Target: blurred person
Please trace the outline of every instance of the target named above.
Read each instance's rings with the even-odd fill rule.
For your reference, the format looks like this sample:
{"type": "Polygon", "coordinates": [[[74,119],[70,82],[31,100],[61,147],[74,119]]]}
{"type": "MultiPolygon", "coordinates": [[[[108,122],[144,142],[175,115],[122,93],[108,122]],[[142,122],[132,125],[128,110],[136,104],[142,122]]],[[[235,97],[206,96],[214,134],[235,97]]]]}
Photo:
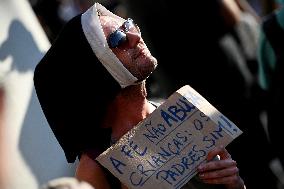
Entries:
{"type": "Polygon", "coordinates": [[[261,22],[259,21],[261,20],[260,13],[256,11],[256,10],[259,5],[254,5],[254,6],[250,4],[254,4],[250,2],[249,2],[246,0],[235,0],[235,1],[239,8],[242,12],[247,12],[257,20],[257,22],[261,22]],[[257,7],[254,7],[255,6],[257,7]]]}
{"type": "Polygon", "coordinates": [[[281,124],[282,120],[281,119],[283,110],[282,109],[284,105],[284,90],[283,86],[284,78],[283,80],[284,70],[283,66],[284,62],[284,58],[283,54],[284,50],[284,10],[283,5],[284,1],[278,2],[280,7],[265,17],[263,19],[261,30],[261,37],[259,41],[258,57],[259,63],[259,81],[261,88],[265,91],[264,99],[265,105],[264,110],[267,111],[268,121],[267,126],[270,139],[273,149],[275,153],[276,157],[280,159],[282,166],[284,165],[284,152],[282,149],[282,133],[284,130],[281,124]]]}
{"type": "Polygon", "coordinates": [[[73,177],[59,177],[61,178],[56,178],[49,181],[41,186],[40,189],[94,189],[90,184],[84,181],[80,181],[77,179],[73,177]]]}
{"type": "Polygon", "coordinates": [[[275,10],[279,5],[279,2],[281,2],[281,0],[263,0],[261,1],[263,9],[262,14],[263,17],[269,14],[275,10]]]}
{"type": "Polygon", "coordinates": [[[60,5],[58,11],[59,16],[65,23],[67,22],[75,16],[85,11],[93,4],[91,0],[60,0],[60,5]]]}
{"type": "Polygon", "coordinates": [[[58,13],[60,4],[60,0],[37,0],[36,3],[32,4],[32,7],[48,38],[50,42],[53,42],[60,31],[65,22],[65,21],[60,18],[58,13]]]}
{"type": "MultiPolygon", "coordinates": [[[[67,22],[72,18],[77,15],[84,12],[88,9],[93,5],[93,1],[91,0],[60,0],[60,4],[58,14],[59,12],[59,17],[66,22],[67,22]]],[[[108,10],[110,10],[116,14],[121,17],[125,17],[127,15],[126,11],[118,0],[109,0],[103,2],[107,5],[105,5],[108,10]]]]}
{"type": "Polygon", "coordinates": [[[5,179],[6,171],[5,163],[6,165],[5,146],[5,138],[4,121],[4,90],[0,82],[0,188],[4,188],[5,186],[5,179]]]}
{"type": "MultiPolygon", "coordinates": [[[[147,99],[146,80],[155,69],[157,65],[157,59],[152,56],[143,40],[139,29],[132,19],[124,19],[112,13],[96,2],[90,9],[70,20],[49,50],[37,66],[35,70],[34,81],[37,94],[44,113],[56,137],[64,151],[68,162],[72,163],[79,156],[79,162],[76,172],[76,177],[80,180],[87,181],[97,189],[118,188],[126,188],[113,176],[94,159],[124,134],[153,112],[156,106],[147,99]]],[[[214,188],[223,185],[229,189],[244,189],[245,185],[239,173],[236,163],[224,147],[216,147],[207,156],[208,161],[198,168],[199,178],[198,185],[206,185],[206,188],[214,188]],[[220,160],[210,161],[219,154],[220,160]]]]}
{"type": "Polygon", "coordinates": [[[160,97],[161,92],[167,96],[182,86],[188,83],[218,109],[230,118],[244,133],[233,143],[227,147],[234,159],[239,163],[240,173],[248,188],[277,188],[277,179],[269,166],[271,159],[271,147],[260,119],[260,106],[257,95],[260,90],[257,84],[257,58],[256,54],[259,35],[259,20],[257,14],[251,15],[251,7],[247,7],[232,0],[224,0],[196,1],[191,1],[188,6],[182,1],[171,1],[167,0],[157,1],[134,1],[126,1],[131,8],[133,16],[142,23],[148,35],[147,39],[153,49],[153,54],[160,62],[158,69],[149,78],[152,82],[149,88],[149,98],[160,97]],[[261,163],[262,170],[259,170],[259,165],[255,160],[256,156],[261,163]],[[147,14],[142,13],[147,9],[147,14]]]}

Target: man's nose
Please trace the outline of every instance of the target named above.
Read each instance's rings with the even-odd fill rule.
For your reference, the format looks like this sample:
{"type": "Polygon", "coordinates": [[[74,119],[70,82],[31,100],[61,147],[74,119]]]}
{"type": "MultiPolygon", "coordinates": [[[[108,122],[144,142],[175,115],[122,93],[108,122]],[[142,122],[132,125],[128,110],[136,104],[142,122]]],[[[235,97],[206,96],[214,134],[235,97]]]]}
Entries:
{"type": "Polygon", "coordinates": [[[130,48],[132,48],[136,47],[139,42],[140,42],[141,38],[141,34],[136,32],[128,32],[126,33],[130,48]]]}

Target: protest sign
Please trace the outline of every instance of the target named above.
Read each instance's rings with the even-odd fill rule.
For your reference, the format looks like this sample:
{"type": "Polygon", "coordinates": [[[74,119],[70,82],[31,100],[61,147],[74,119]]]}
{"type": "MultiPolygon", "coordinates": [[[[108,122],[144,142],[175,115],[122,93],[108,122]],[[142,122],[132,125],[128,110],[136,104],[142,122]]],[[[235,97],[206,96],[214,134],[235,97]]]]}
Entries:
{"type": "Polygon", "coordinates": [[[243,132],[233,123],[215,108],[191,87],[186,85],[173,94],[151,114],[123,136],[117,143],[113,145],[98,157],[97,160],[122,182],[129,188],[158,189],[167,189],[180,188],[190,180],[196,173],[196,169],[199,164],[206,160],[207,153],[217,146],[221,145],[226,146],[243,132]]]}

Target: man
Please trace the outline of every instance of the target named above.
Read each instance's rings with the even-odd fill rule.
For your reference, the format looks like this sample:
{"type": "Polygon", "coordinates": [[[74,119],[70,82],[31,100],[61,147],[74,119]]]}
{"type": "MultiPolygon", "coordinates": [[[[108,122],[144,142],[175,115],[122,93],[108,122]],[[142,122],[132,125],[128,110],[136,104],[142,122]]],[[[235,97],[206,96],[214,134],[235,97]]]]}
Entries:
{"type": "MultiPolygon", "coordinates": [[[[155,106],[147,100],[147,93],[145,85],[145,81],[157,66],[157,61],[151,54],[143,40],[139,29],[130,18],[125,20],[113,14],[100,4],[96,3],[83,14],[76,17],[68,23],[55,42],[36,68],[34,78],[37,94],[46,117],[65,153],[68,162],[73,162],[78,156],[80,160],[76,172],[76,177],[92,184],[96,189],[119,188],[127,188],[118,182],[112,183],[116,179],[110,179],[111,175],[94,159],[101,153],[139,122],[154,111],[155,106]]],[[[232,160],[230,154],[222,147],[218,147],[210,152],[207,158],[209,162],[199,167],[200,178],[204,183],[215,184],[222,184],[229,188],[241,189],[245,187],[243,182],[238,173],[236,162],[232,160]],[[221,156],[219,161],[210,161],[217,155],[221,156]]]]}

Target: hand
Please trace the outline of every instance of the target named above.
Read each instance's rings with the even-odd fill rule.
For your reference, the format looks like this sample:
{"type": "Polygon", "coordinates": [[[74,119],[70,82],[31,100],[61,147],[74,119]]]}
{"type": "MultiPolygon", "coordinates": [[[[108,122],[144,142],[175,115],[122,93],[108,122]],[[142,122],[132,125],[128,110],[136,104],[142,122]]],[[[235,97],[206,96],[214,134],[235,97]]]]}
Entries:
{"type": "Polygon", "coordinates": [[[239,175],[239,169],[238,169],[236,161],[232,160],[231,156],[225,148],[221,146],[222,147],[217,147],[208,153],[207,159],[206,163],[202,164],[198,167],[198,171],[200,179],[204,182],[210,184],[223,184],[225,185],[227,189],[245,189],[245,187],[244,183],[242,179],[239,175]],[[220,156],[220,160],[214,161],[213,159],[218,155],[220,156]]]}

